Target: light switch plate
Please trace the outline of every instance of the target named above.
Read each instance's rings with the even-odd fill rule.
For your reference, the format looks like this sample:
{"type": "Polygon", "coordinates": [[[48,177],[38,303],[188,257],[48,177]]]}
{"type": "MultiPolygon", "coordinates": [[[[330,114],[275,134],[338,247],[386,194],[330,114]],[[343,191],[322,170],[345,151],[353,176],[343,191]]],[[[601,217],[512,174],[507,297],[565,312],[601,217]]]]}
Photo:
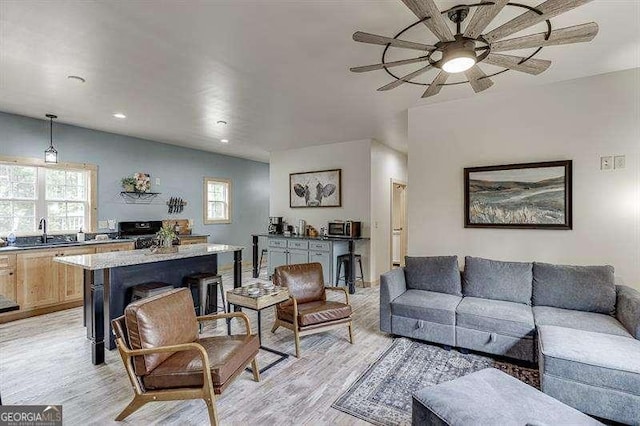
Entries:
{"type": "Polygon", "coordinates": [[[626,158],[624,155],[614,156],[614,167],[616,170],[619,169],[624,169],[626,165],[626,158]]]}
{"type": "Polygon", "coordinates": [[[160,178],[156,178],[155,181],[155,185],[158,185],[159,187],[160,183],[160,178]]]}
{"type": "Polygon", "coordinates": [[[98,222],[98,228],[101,229],[106,229],[108,226],[108,221],[104,220],[102,220],[98,222]]]}
{"type": "Polygon", "coordinates": [[[600,158],[601,162],[601,170],[612,170],[613,168],[613,157],[611,156],[604,156],[600,158]]]}

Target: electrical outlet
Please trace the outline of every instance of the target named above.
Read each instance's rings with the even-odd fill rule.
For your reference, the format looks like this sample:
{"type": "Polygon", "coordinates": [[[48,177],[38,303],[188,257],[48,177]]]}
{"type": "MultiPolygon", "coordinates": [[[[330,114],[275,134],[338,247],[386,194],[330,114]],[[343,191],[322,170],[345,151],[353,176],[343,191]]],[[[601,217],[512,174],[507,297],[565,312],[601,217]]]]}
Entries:
{"type": "Polygon", "coordinates": [[[160,185],[160,178],[155,178],[155,185],[160,185]]]}
{"type": "Polygon", "coordinates": [[[624,169],[626,165],[626,157],[623,155],[619,155],[621,156],[615,156],[614,159],[614,169],[624,169]]]}
{"type": "Polygon", "coordinates": [[[115,231],[116,229],[116,221],[115,219],[112,219],[108,220],[108,228],[111,230],[115,231]]]}
{"type": "Polygon", "coordinates": [[[108,221],[104,220],[100,220],[98,223],[98,228],[101,229],[106,229],[108,226],[108,221]]]}
{"type": "Polygon", "coordinates": [[[613,160],[612,156],[604,156],[600,158],[601,164],[601,170],[612,170],[613,168],[613,160]]]}

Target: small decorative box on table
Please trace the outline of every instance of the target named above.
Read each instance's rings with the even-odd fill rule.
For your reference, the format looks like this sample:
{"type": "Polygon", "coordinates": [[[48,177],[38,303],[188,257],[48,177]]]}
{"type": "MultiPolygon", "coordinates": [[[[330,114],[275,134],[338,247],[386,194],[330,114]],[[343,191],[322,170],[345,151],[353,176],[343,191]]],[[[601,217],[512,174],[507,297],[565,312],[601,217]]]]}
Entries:
{"type": "MultiPolygon", "coordinates": [[[[228,312],[231,312],[231,305],[232,305],[257,311],[258,323],[258,336],[261,343],[261,311],[264,309],[285,301],[289,299],[289,293],[286,287],[275,286],[269,282],[262,282],[256,284],[240,287],[227,291],[226,295],[228,308],[228,312]]],[[[267,351],[280,356],[277,360],[260,369],[261,373],[286,359],[289,355],[285,353],[266,347],[261,344],[260,349],[267,351]]],[[[227,327],[228,334],[230,334],[230,322],[228,322],[227,327]]]]}

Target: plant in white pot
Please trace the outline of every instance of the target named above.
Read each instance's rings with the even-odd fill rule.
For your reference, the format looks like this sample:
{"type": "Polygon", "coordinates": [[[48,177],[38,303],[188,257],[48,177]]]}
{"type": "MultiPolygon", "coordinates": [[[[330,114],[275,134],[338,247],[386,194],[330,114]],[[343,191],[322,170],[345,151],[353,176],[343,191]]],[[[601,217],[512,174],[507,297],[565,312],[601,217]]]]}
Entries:
{"type": "Polygon", "coordinates": [[[177,234],[173,225],[164,225],[156,234],[156,239],[160,248],[167,252],[172,251],[173,241],[177,238],[177,234]]]}

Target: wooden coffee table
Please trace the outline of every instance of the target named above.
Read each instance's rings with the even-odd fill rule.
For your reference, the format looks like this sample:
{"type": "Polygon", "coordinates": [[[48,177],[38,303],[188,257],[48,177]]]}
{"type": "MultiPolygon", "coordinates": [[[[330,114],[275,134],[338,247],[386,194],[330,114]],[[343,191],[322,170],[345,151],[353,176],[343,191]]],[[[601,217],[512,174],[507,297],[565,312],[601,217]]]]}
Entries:
{"type": "MultiPolygon", "coordinates": [[[[258,335],[261,349],[279,356],[277,360],[260,369],[260,373],[265,371],[288,358],[288,354],[262,345],[261,332],[261,311],[289,299],[289,290],[285,287],[274,286],[271,288],[264,288],[271,283],[265,282],[235,288],[226,292],[227,312],[231,312],[231,305],[252,310],[257,311],[258,325],[258,335]],[[257,289],[258,293],[254,294],[250,293],[251,289],[257,289]]],[[[227,331],[230,336],[231,330],[230,321],[227,324],[227,331]]]]}

